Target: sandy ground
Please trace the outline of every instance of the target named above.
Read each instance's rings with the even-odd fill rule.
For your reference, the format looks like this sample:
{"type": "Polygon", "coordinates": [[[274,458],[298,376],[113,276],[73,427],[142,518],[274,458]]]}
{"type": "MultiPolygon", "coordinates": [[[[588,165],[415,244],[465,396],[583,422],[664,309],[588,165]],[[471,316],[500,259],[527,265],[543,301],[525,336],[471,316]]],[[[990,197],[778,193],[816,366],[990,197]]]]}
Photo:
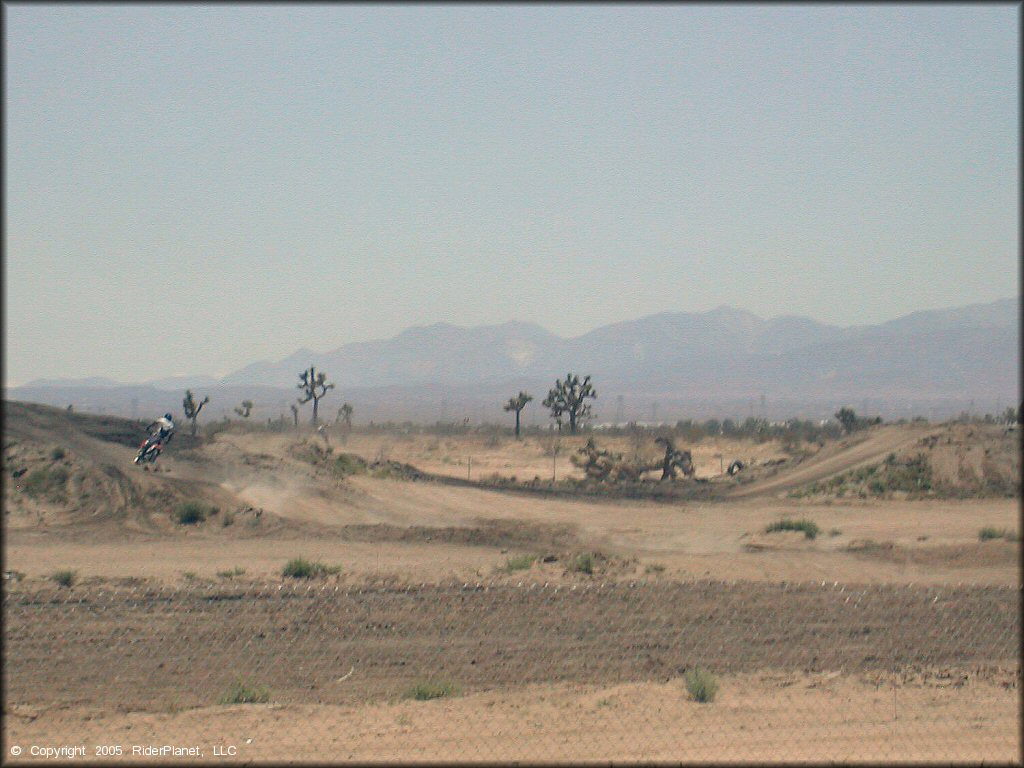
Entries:
{"type": "Polygon", "coordinates": [[[909,684],[880,679],[876,682],[833,673],[814,674],[749,674],[721,678],[717,700],[703,704],[689,700],[682,680],[609,686],[537,685],[508,691],[426,701],[407,700],[364,707],[317,705],[237,705],[200,708],[176,713],[111,714],[70,708],[44,714],[26,710],[6,717],[6,745],[34,746],[83,745],[94,760],[96,745],[119,745],[128,761],[144,763],[146,758],[131,755],[133,746],[197,746],[205,762],[486,761],[564,761],[823,762],[830,761],[1015,763],[1021,756],[1019,691],[1011,678],[973,680],[956,688],[952,683],[909,684]]]}
{"type": "MultiPolygon", "coordinates": [[[[769,584],[1021,586],[1020,543],[1010,540],[979,541],[979,529],[988,526],[1020,534],[1020,498],[909,501],[785,499],[785,489],[872,462],[921,439],[925,428],[883,429],[825,448],[801,464],[735,487],[732,497],[701,503],[558,498],[361,476],[341,480],[294,457],[295,435],[222,435],[199,451],[169,450],[157,474],[127,466],[131,447],[65,429],[57,417],[29,414],[4,435],[18,460],[49,466],[52,446],[62,444],[71,452],[65,463],[92,498],[58,506],[6,494],[4,568],[25,574],[14,590],[55,590],[49,578],[56,570],[75,570],[79,584],[60,593],[60,602],[92,590],[144,581],[185,591],[280,584],[284,562],[298,555],[342,567],[330,583],[344,587],[377,578],[403,584],[487,581],[586,588],[606,583],[668,585],[704,579],[769,584]],[[171,505],[198,493],[228,510],[242,504],[266,512],[223,527],[218,518],[196,527],[175,526],[168,518],[171,505]],[[812,519],[822,531],[813,541],[798,533],[765,534],[765,526],[784,517],[812,519]],[[575,552],[606,554],[591,576],[567,569],[575,552]],[[556,560],[509,572],[509,557],[550,554],[556,560]],[[230,578],[217,574],[234,569],[245,571],[230,578]]],[[[23,693],[5,700],[5,744],[24,747],[84,744],[93,758],[95,745],[198,744],[212,760],[214,747],[235,747],[238,761],[497,760],[969,761],[1020,762],[1019,663],[993,670],[953,661],[914,680],[870,678],[844,662],[822,670],[810,662],[792,670],[719,671],[719,699],[704,705],[687,700],[681,679],[543,680],[517,681],[495,666],[496,687],[433,701],[316,702],[300,698],[253,705],[213,706],[196,700],[179,710],[121,706],[147,688],[135,679],[147,668],[124,666],[130,690],[96,680],[91,703],[69,691],[37,700],[33,691],[60,688],[69,671],[117,667],[119,642],[143,642],[145,624],[123,636],[82,635],[79,661],[61,652],[67,637],[46,634],[49,619],[25,624],[43,638],[4,636],[32,649],[55,641],[53,654],[27,657],[13,688],[23,693]]],[[[343,447],[335,432],[334,448],[406,462],[433,473],[478,479],[491,473],[550,479],[552,460],[548,438],[514,441],[508,438],[352,435],[343,447]]],[[[692,446],[698,475],[714,478],[733,457],[756,463],[785,457],[777,445],[718,441],[692,446]]],[[[203,624],[205,643],[241,642],[236,619],[203,624]]],[[[584,438],[564,438],[554,466],[559,477],[580,473],[567,456],[584,438]]],[[[637,447],[625,436],[601,444],[629,455],[637,447]]],[[[792,623],[816,636],[816,616],[793,616],[792,623]]],[[[437,616],[450,615],[445,601],[435,605],[437,616]]],[[[972,624],[969,606],[956,619],[972,624]]],[[[159,658],[159,649],[144,651],[142,659],[159,658]]],[[[446,643],[430,635],[435,652],[446,643]]],[[[565,648],[581,650],[567,634],[565,648]]],[[[187,610],[176,596],[168,604],[187,610]]]]}
{"type": "MultiPolygon", "coordinates": [[[[634,570],[623,575],[642,575],[648,566],[658,567],[665,577],[697,577],[802,581],[818,579],[852,582],[1019,584],[1018,546],[1001,540],[979,543],[978,530],[985,526],[1016,530],[1020,516],[1017,500],[816,503],[770,499],[679,505],[548,500],[495,492],[359,477],[349,481],[360,493],[346,506],[311,501],[296,515],[304,521],[336,526],[383,523],[400,526],[475,526],[488,519],[571,526],[577,533],[579,546],[637,560],[634,570]],[[813,542],[793,533],[763,534],[765,526],[784,517],[811,519],[823,531],[813,542]],[[848,549],[866,540],[894,545],[892,549],[869,552],[848,549]]],[[[60,531],[10,531],[6,544],[6,567],[40,579],[59,569],[72,569],[85,576],[182,578],[184,572],[211,579],[219,571],[242,567],[250,577],[275,577],[288,559],[299,556],[340,564],[347,573],[372,575],[400,572],[418,580],[488,575],[516,554],[540,554],[548,548],[540,537],[533,552],[529,546],[467,546],[434,541],[388,542],[348,541],[331,532],[307,534],[286,531],[261,538],[227,539],[195,530],[176,536],[126,537],[115,534],[84,542],[60,531]]],[[[537,566],[535,577],[554,578],[562,569],[537,566]]],[[[256,490],[242,490],[253,503],[273,501],[256,490]]]]}

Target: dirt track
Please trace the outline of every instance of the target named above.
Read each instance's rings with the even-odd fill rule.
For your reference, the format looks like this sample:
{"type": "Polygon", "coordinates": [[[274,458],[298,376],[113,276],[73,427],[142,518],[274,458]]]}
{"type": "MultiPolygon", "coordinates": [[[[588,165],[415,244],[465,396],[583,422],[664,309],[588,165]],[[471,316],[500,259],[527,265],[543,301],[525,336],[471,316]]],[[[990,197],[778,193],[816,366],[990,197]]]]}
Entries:
{"type": "MultiPolygon", "coordinates": [[[[920,437],[915,428],[875,430],[860,441],[826,447],[800,465],[774,467],[735,489],[743,498],[690,501],[555,498],[452,484],[359,476],[342,478],[295,455],[296,435],[225,433],[201,445],[177,444],[154,474],[131,466],[131,427],[121,420],[73,422],[56,409],[19,408],[5,435],[5,450],[18,467],[65,467],[83,493],[61,503],[7,489],[5,566],[28,575],[5,589],[6,743],[103,742],[146,743],[235,742],[240,760],[583,759],[838,759],[1007,760],[1019,754],[1019,544],[1011,540],[978,541],[982,525],[1017,531],[1019,500],[782,499],[777,492],[874,461],[920,437]],[[686,701],[680,674],[697,663],[712,669],[723,685],[720,701],[709,707],[686,701]],[[298,585],[280,576],[285,559],[299,555],[342,566],[342,576],[298,585]],[[240,677],[271,689],[270,705],[219,705],[218,699],[240,677]],[[196,497],[223,509],[200,526],[175,525],[170,514],[176,502],[196,497]],[[402,698],[417,680],[450,679],[460,691],[444,701],[414,702],[402,698]],[[822,530],[814,541],[798,533],[764,534],[765,525],[784,516],[811,518],[822,530]],[[569,568],[574,552],[600,552],[592,577],[569,568]],[[559,558],[512,572],[509,557],[547,552],[559,558]],[[80,580],[70,589],[56,589],[50,575],[71,568],[80,580]],[[228,522],[222,513],[254,506],[264,511],[228,522]],[[55,444],[71,453],[61,461],[51,458],[55,444]],[[241,577],[218,575],[241,566],[241,577]]],[[[520,445],[499,448],[489,460],[496,471],[518,455],[533,463],[543,458],[520,445]]],[[[701,466],[717,469],[719,461],[706,445],[701,466]]]]}
{"type": "MultiPolygon", "coordinates": [[[[131,466],[125,420],[72,421],[60,410],[9,403],[4,448],[16,441],[14,457],[25,466],[51,467],[50,448],[61,443],[70,451],[69,470],[95,479],[78,498],[61,507],[17,494],[15,481],[5,486],[8,566],[38,579],[64,567],[85,576],[154,577],[179,583],[186,572],[209,578],[217,571],[243,566],[250,577],[275,578],[287,557],[301,555],[342,563],[347,572],[374,574],[405,571],[419,579],[480,576],[504,565],[507,555],[591,549],[639,561],[620,577],[644,576],[646,567],[657,568],[668,578],[822,579],[857,582],[1018,584],[1017,549],[1005,542],[978,543],[980,526],[1015,529],[1019,507],[1013,499],[950,501],[841,500],[801,501],[754,494],[761,481],[738,489],[751,494],[736,500],[685,502],[551,498],[479,488],[354,476],[343,479],[293,455],[296,436],[270,433],[223,434],[201,446],[189,444],[186,434],[161,461],[165,470],[156,474],[131,466]],[[170,515],[177,502],[195,497],[229,510],[262,509],[262,518],[236,512],[233,526],[224,515],[199,526],[175,526],[170,515]],[[784,534],[763,535],[764,526],[785,515],[812,518],[823,530],[815,542],[784,534]],[[850,548],[862,540],[879,544],[873,551],[850,548]]],[[[918,427],[881,428],[856,445],[826,447],[818,456],[763,480],[777,490],[783,481],[795,483],[882,455],[895,444],[918,438],[918,427]]],[[[565,560],[532,574],[534,578],[559,579],[565,560]]],[[[510,444],[497,450],[511,459],[526,447],[510,444]]]]}
{"type": "Polygon", "coordinates": [[[734,499],[762,495],[774,494],[810,483],[823,480],[853,469],[882,461],[886,456],[937,432],[936,428],[911,426],[883,427],[857,438],[848,438],[795,467],[780,474],[730,489],[726,496],[734,499]]]}

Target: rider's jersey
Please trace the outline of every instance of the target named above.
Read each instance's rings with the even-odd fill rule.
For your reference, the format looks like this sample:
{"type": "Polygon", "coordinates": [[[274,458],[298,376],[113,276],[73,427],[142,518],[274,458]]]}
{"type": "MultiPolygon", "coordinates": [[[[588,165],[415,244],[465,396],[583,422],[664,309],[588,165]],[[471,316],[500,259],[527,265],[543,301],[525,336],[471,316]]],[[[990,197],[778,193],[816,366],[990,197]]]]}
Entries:
{"type": "Polygon", "coordinates": [[[161,436],[165,436],[171,434],[175,428],[173,422],[165,417],[159,417],[154,423],[158,428],[161,436]]]}

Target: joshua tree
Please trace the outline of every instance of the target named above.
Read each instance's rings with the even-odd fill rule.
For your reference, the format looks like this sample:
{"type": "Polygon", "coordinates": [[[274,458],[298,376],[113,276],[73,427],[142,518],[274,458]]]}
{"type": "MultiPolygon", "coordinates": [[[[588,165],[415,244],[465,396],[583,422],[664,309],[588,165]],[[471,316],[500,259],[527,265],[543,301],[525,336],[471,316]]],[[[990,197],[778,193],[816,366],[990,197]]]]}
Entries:
{"type": "Polygon", "coordinates": [[[547,397],[543,402],[544,407],[549,408],[553,419],[557,422],[561,431],[562,415],[568,415],[570,432],[575,434],[579,426],[589,418],[591,412],[590,405],[584,402],[588,399],[596,399],[597,395],[590,382],[591,377],[587,375],[582,380],[576,375],[568,373],[564,381],[556,380],[555,387],[550,390],[547,397]]]}
{"type": "Polygon", "coordinates": [[[584,446],[578,449],[574,454],[570,455],[570,462],[583,469],[587,477],[600,481],[607,480],[616,460],[622,458],[605,450],[599,450],[592,436],[584,446]]]}
{"type": "Polygon", "coordinates": [[[644,472],[657,468],[658,465],[647,465],[638,459],[626,460],[622,454],[599,449],[591,436],[585,446],[579,449],[570,458],[571,463],[583,469],[588,479],[604,482],[614,483],[621,482],[639,482],[644,472]]]}
{"type": "Polygon", "coordinates": [[[339,408],[336,421],[341,420],[349,432],[352,428],[352,420],[353,408],[347,401],[339,408]]]}
{"type": "Polygon", "coordinates": [[[193,437],[197,434],[197,418],[204,405],[210,401],[208,395],[197,405],[191,390],[186,390],[186,395],[183,401],[183,407],[185,416],[191,421],[191,433],[193,437]]]}
{"type": "Polygon", "coordinates": [[[253,402],[250,400],[243,400],[241,406],[234,409],[235,413],[244,418],[248,418],[250,415],[253,408],[253,402]]]}
{"type": "Polygon", "coordinates": [[[685,476],[690,477],[694,475],[694,470],[691,452],[687,450],[679,451],[674,448],[673,440],[666,437],[659,437],[655,439],[655,443],[664,445],[665,454],[661,463],[662,474],[661,481],[676,479],[677,472],[681,472],[685,476]]]}
{"type": "Polygon", "coordinates": [[[290,408],[292,412],[295,429],[298,427],[298,407],[294,404],[290,404],[290,408]]]}
{"type": "Polygon", "coordinates": [[[304,397],[298,399],[299,404],[303,404],[312,400],[313,404],[312,424],[316,428],[318,421],[318,403],[328,390],[334,388],[335,384],[326,384],[326,376],[325,372],[315,373],[315,367],[312,366],[299,374],[300,383],[296,386],[304,392],[304,397]]]}
{"type": "Polygon", "coordinates": [[[515,426],[514,430],[515,438],[519,440],[520,434],[520,414],[522,410],[528,402],[532,401],[532,396],[525,392],[521,391],[518,395],[509,399],[504,408],[505,411],[510,411],[515,413],[515,426]]]}

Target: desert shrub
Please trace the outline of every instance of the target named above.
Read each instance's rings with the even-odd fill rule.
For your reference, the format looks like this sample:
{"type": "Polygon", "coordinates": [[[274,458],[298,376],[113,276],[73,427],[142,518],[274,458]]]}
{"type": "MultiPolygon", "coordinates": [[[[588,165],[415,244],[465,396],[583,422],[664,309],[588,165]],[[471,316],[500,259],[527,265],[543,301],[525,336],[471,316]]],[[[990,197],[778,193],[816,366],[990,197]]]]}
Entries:
{"type": "Polygon", "coordinates": [[[989,526],[985,526],[979,532],[979,540],[983,542],[988,540],[999,539],[1004,539],[1011,542],[1016,541],[1018,538],[1014,532],[1008,529],[999,529],[989,526]]]}
{"type": "Polygon", "coordinates": [[[282,576],[287,578],[308,579],[340,573],[342,566],[328,566],[318,562],[314,562],[298,557],[290,560],[285,566],[282,572],[282,576]]]}
{"type": "Polygon", "coordinates": [[[921,453],[911,458],[902,461],[891,455],[886,460],[883,466],[886,474],[886,485],[888,491],[904,491],[908,492],[931,491],[933,486],[932,468],[926,456],[921,453]]]}
{"type": "Polygon", "coordinates": [[[536,557],[532,555],[521,555],[523,556],[512,557],[507,559],[505,569],[509,571],[528,570],[536,559],[536,557]]]}
{"type": "Polygon", "coordinates": [[[686,672],[685,677],[686,688],[692,700],[702,703],[709,703],[715,700],[718,690],[718,683],[712,674],[706,670],[698,667],[686,672]]]}
{"type": "Polygon", "coordinates": [[[415,480],[423,477],[422,473],[411,465],[384,459],[377,459],[367,467],[371,477],[382,479],[415,480]]]}
{"type": "Polygon", "coordinates": [[[406,697],[411,698],[419,701],[423,701],[446,697],[452,695],[455,689],[452,683],[448,681],[427,680],[418,682],[411,688],[406,697]]]}
{"type": "Polygon", "coordinates": [[[781,531],[802,531],[807,539],[815,539],[820,530],[819,527],[812,521],[804,519],[794,521],[786,518],[768,525],[765,529],[765,533],[771,533],[781,531]]]}
{"type": "Polygon", "coordinates": [[[326,464],[329,456],[333,454],[319,441],[313,440],[307,438],[298,443],[293,444],[289,448],[289,452],[294,458],[312,464],[317,465],[326,464]]]}
{"type": "Polygon", "coordinates": [[[881,464],[854,469],[827,480],[813,483],[790,492],[789,497],[798,498],[809,495],[834,493],[838,496],[855,495],[864,498],[868,496],[886,496],[895,492],[902,492],[915,496],[932,494],[935,490],[931,465],[924,454],[902,459],[891,453],[881,464]]]}
{"type": "Polygon", "coordinates": [[[831,537],[835,537],[839,536],[843,533],[840,529],[834,528],[829,530],[829,536],[831,537]]]}
{"type": "Polygon", "coordinates": [[[50,451],[50,457],[52,461],[58,461],[65,458],[66,454],[65,450],[60,447],[56,447],[50,451]]]}
{"type": "Polygon", "coordinates": [[[649,564],[645,566],[645,573],[649,574],[654,573],[663,573],[667,568],[662,564],[649,564]]]}
{"type": "Polygon", "coordinates": [[[317,573],[315,564],[300,557],[301,558],[294,558],[287,562],[282,572],[282,576],[289,578],[312,578],[317,573]]]}
{"type": "Polygon", "coordinates": [[[223,578],[231,579],[237,576],[244,575],[246,571],[242,568],[237,566],[232,569],[225,570],[217,572],[217,576],[223,578]]]}
{"type": "Polygon", "coordinates": [[[219,703],[223,705],[238,704],[267,703],[270,699],[270,692],[266,687],[258,685],[252,685],[236,680],[220,698],[219,703]]]}
{"type": "Polygon", "coordinates": [[[572,561],[570,565],[570,571],[592,574],[594,567],[594,553],[586,552],[577,555],[572,561]]]}
{"type": "Polygon", "coordinates": [[[226,512],[221,519],[221,523],[223,527],[229,527],[234,523],[235,519],[234,513],[230,512],[226,512]]]}
{"type": "Polygon", "coordinates": [[[173,513],[173,518],[178,524],[185,525],[194,525],[205,521],[208,515],[215,514],[215,508],[196,501],[190,501],[179,504],[175,509],[173,513]]]}
{"type": "Polygon", "coordinates": [[[70,588],[76,581],[76,572],[72,570],[61,570],[52,574],[51,579],[62,587],[66,587],[70,588]]]}
{"type": "Polygon", "coordinates": [[[343,477],[358,474],[364,474],[367,470],[367,462],[359,456],[348,453],[341,453],[334,458],[330,465],[333,472],[343,477]]]}
{"type": "Polygon", "coordinates": [[[65,489],[69,475],[66,469],[60,466],[53,468],[40,467],[28,473],[22,485],[23,491],[30,496],[35,497],[45,496],[56,499],[63,498],[65,489]]]}

